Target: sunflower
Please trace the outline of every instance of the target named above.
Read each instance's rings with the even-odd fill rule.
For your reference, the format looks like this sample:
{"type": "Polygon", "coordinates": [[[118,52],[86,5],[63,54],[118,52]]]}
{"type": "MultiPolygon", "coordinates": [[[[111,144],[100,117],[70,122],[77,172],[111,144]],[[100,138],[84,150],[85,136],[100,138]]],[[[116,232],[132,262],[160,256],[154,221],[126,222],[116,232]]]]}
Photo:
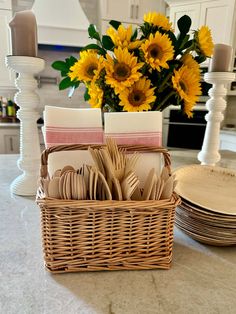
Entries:
{"type": "Polygon", "coordinates": [[[194,59],[191,54],[188,53],[188,54],[183,55],[181,59],[181,61],[184,63],[182,64],[186,66],[190,69],[189,70],[193,71],[193,73],[199,76],[200,76],[200,68],[198,63],[194,59]]]}
{"type": "Polygon", "coordinates": [[[174,89],[176,90],[179,96],[184,102],[184,112],[189,116],[191,116],[191,110],[195,104],[201,94],[201,89],[200,85],[199,76],[190,71],[188,67],[187,66],[183,66],[178,70],[174,70],[174,74],[172,77],[172,81],[174,89]]]}
{"type": "Polygon", "coordinates": [[[88,93],[90,97],[90,99],[88,101],[92,107],[93,108],[101,108],[103,100],[103,90],[94,82],[96,81],[92,81],[88,89],[88,93]]]}
{"type": "Polygon", "coordinates": [[[172,23],[170,23],[168,18],[162,14],[160,13],[154,12],[150,12],[144,15],[144,22],[155,25],[155,26],[160,27],[164,30],[168,31],[172,30],[172,23]]]}
{"type": "Polygon", "coordinates": [[[85,82],[89,82],[94,79],[94,76],[99,74],[98,73],[103,65],[103,57],[97,55],[96,51],[88,50],[89,51],[84,51],[80,52],[80,58],[74,65],[70,67],[70,71],[68,74],[72,82],[74,79],[78,80],[82,80],[85,82]]]}
{"type": "Polygon", "coordinates": [[[184,104],[183,111],[187,116],[188,118],[192,118],[193,116],[193,111],[192,111],[195,104],[196,103],[192,103],[190,102],[184,101],[184,104]]]}
{"type": "Polygon", "coordinates": [[[155,102],[156,97],[154,94],[154,89],[156,88],[151,88],[151,81],[147,79],[143,78],[141,78],[130,87],[123,90],[119,95],[119,97],[121,101],[120,106],[123,106],[123,110],[129,112],[146,111],[151,109],[151,103],[155,102]]]}
{"type": "Polygon", "coordinates": [[[132,33],[132,27],[130,24],[126,29],[123,25],[119,25],[117,31],[112,27],[110,27],[107,31],[107,35],[110,36],[116,48],[117,47],[126,48],[126,47],[131,50],[134,49],[138,48],[141,44],[141,41],[139,40],[131,41],[132,33]]]}
{"type": "Polygon", "coordinates": [[[195,31],[195,36],[194,36],[197,43],[197,50],[199,50],[199,52],[207,57],[211,57],[212,53],[213,55],[213,50],[214,46],[212,38],[210,28],[209,30],[208,26],[203,26],[197,31],[195,31]]]}
{"type": "Polygon", "coordinates": [[[168,69],[170,67],[169,66],[166,61],[172,60],[174,55],[174,49],[172,45],[172,43],[168,36],[165,34],[162,35],[161,33],[157,31],[155,35],[151,34],[150,35],[148,39],[141,45],[141,49],[144,53],[144,56],[147,63],[154,69],[161,71],[161,67],[168,69]]]}
{"type": "Polygon", "coordinates": [[[137,57],[133,56],[133,54],[129,53],[127,48],[123,49],[119,47],[120,48],[114,49],[114,53],[115,59],[112,59],[111,55],[106,54],[106,60],[105,64],[106,76],[105,74],[106,83],[115,89],[115,93],[117,94],[125,88],[130,86],[141,77],[142,74],[138,71],[143,65],[143,63],[137,61],[137,57]]]}

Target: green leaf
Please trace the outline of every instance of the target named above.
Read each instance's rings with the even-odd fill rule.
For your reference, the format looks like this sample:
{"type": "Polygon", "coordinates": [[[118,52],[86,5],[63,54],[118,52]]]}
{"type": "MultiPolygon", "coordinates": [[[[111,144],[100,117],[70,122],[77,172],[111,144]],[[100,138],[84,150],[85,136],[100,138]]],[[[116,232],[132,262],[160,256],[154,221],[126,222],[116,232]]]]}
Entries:
{"type": "Polygon", "coordinates": [[[131,41],[132,41],[136,40],[138,33],[138,32],[137,28],[136,28],[133,33],[131,37],[131,41]]]}
{"type": "Polygon", "coordinates": [[[205,61],[206,59],[207,58],[203,55],[198,55],[200,56],[197,56],[194,58],[196,62],[200,63],[199,64],[205,61]]]}
{"type": "Polygon", "coordinates": [[[72,85],[72,83],[69,77],[64,78],[60,83],[59,86],[59,90],[62,90],[66,89],[72,85]]]}
{"type": "Polygon", "coordinates": [[[90,99],[90,96],[88,92],[88,88],[86,88],[84,95],[84,100],[87,101],[90,99]]]}
{"type": "Polygon", "coordinates": [[[121,24],[121,22],[120,21],[112,20],[108,23],[111,25],[111,26],[117,30],[121,24]]]}
{"type": "Polygon", "coordinates": [[[100,41],[100,36],[97,30],[96,31],[96,26],[94,24],[90,24],[88,28],[88,33],[90,38],[95,39],[99,41],[100,41]]]}
{"type": "Polygon", "coordinates": [[[62,77],[66,77],[68,74],[69,70],[65,71],[61,71],[61,75],[62,77]]]}
{"type": "Polygon", "coordinates": [[[73,86],[76,88],[78,88],[81,82],[82,81],[73,81],[73,86]]]}
{"type": "Polygon", "coordinates": [[[106,55],[106,50],[100,47],[99,45],[95,44],[90,44],[88,45],[81,49],[83,50],[80,51],[92,49],[97,50],[99,54],[104,55],[106,55]]]}
{"type": "Polygon", "coordinates": [[[180,33],[187,34],[189,32],[191,25],[192,22],[190,17],[187,15],[183,15],[178,21],[177,23],[180,33]]]}
{"type": "Polygon", "coordinates": [[[75,64],[78,60],[73,56],[68,57],[70,58],[66,58],[66,64],[67,64],[69,68],[75,64]]]}
{"type": "Polygon", "coordinates": [[[186,42],[185,43],[183,47],[183,49],[186,49],[192,46],[193,42],[193,40],[190,40],[186,42]]]}
{"type": "Polygon", "coordinates": [[[66,63],[67,62],[61,61],[57,61],[53,62],[51,66],[56,70],[63,71],[68,71],[68,67],[66,63]]]}
{"type": "Polygon", "coordinates": [[[190,36],[188,35],[186,35],[186,36],[182,38],[179,48],[179,49],[183,50],[181,49],[186,48],[185,46],[188,41],[190,36]]]}
{"type": "Polygon", "coordinates": [[[175,33],[169,32],[167,34],[168,36],[171,40],[174,47],[176,46],[177,40],[175,35],[173,34],[175,33]]]}
{"type": "Polygon", "coordinates": [[[105,49],[110,50],[113,48],[114,48],[114,44],[111,38],[109,37],[111,36],[104,35],[102,38],[102,44],[105,49]]]}

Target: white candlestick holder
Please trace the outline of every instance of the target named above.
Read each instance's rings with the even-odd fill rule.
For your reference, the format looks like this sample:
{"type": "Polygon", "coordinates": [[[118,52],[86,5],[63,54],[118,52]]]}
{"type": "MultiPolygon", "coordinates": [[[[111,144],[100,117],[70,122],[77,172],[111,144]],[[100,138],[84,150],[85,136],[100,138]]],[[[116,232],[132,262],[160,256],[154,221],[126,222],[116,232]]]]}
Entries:
{"type": "Polygon", "coordinates": [[[23,173],[14,180],[11,185],[11,189],[12,193],[23,196],[32,196],[36,194],[39,174],[40,160],[41,153],[40,149],[39,138],[37,123],[38,118],[40,117],[37,109],[40,102],[39,96],[35,91],[37,87],[37,82],[34,76],[43,70],[46,62],[41,58],[24,56],[6,56],[6,66],[18,74],[18,76],[15,81],[15,84],[18,91],[15,95],[14,100],[20,109],[17,112],[17,116],[20,121],[20,157],[17,163],[18,167],[23,173]]]}
{"type": "Polygon", "coordinates": [[[204,74],[204,80],[209,83],[213,85],[209,92],[210,99],[206,103],[206,108],[210,111],[206,114],[205,119],[207,123],[203,143],[201,151],[198,154],[198,159],[202,165],[209,165],[214,166],[221,158],[219,151],[220,135],[220,131],[221,123],[224,118],[224,112],[227,104],[225,98],[227,92],[226,85],[235,80],[235,73],[229,72],[209,72],[204,74]]]}

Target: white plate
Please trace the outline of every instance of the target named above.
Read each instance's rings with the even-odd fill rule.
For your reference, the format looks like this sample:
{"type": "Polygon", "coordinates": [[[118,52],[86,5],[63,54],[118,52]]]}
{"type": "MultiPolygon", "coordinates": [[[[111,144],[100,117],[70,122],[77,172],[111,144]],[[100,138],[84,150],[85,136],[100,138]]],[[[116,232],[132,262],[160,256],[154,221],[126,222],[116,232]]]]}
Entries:
{"type": "Polygon", "coordinates": [[[230,215],[236,215],[236,171],[230,169],[219,167],[196,165],[190,165],[177,169],[175,172],[178,183],[175,189],[176,192],[179,196],[184,198],[192,203],[214,212],[230,215]]]}

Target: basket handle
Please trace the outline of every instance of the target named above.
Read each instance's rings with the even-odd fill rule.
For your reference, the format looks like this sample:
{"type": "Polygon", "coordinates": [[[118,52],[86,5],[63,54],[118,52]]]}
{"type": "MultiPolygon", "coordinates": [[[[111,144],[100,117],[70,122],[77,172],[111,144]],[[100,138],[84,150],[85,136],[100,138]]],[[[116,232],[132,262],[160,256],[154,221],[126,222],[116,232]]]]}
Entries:
{"type": "MultiPolygon", "coordinates": [[[[53,146],[49,148],[44,150],[41,155],[41,163],[40,174],[42,178],[46,178],[48,174],[48,158],[49,154],[56,152],[65,151],[86,150],[90,147],[95,148],[99,148],[105,145],[85,144],[71,144],[69,145],[63,145],[53,146]]],[[[137,145],[118,145],[119,148],[125,148],[127,152],[151,152],[162,153],[164,158],[164,164],[168,169],[170,173],[170,168],[171,162],[170,155],[167,149],[162,147],[153,146],[137,145]]]]}

